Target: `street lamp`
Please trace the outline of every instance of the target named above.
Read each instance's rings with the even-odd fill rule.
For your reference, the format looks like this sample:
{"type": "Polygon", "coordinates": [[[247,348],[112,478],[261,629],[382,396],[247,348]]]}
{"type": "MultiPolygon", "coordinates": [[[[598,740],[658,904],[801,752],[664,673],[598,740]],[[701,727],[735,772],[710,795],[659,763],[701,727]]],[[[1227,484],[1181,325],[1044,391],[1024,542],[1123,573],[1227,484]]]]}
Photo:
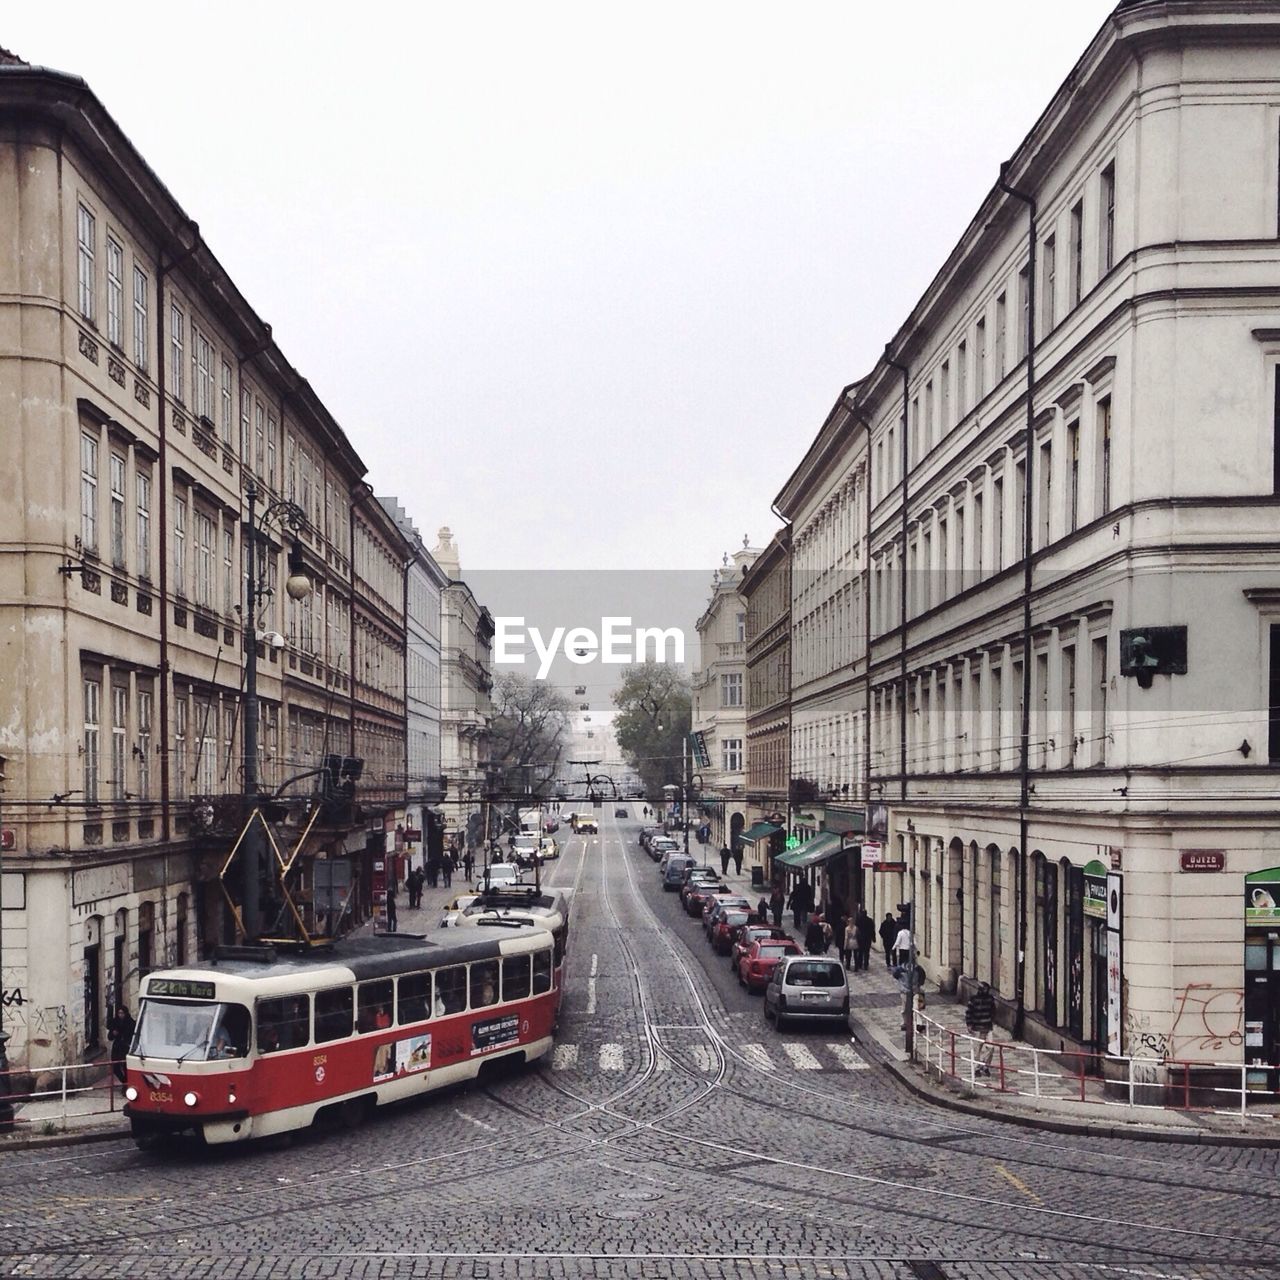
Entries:
{"type": "MultiPolygon", "coordinates": [[[[257,690],[258,658],[258,615],[261,604],[271,593],[271,586],[260,583],[258,571],[259,538],[273,521],[297,534],[307,525],[306,511],[292,500],[270,499],[256,516],[255,510],[260,491],[251,476],[246,489],[247,509],[246,527],[249,540],[243,641],[246,655],[244,732],[242,742],[242,769],[245,818],[249,819],[259,798],[258,761],[259,700],[257,690]]],[[[261,933],[260,906],[260,880],[263,856],[260,822],[248,821],[242,845],[243,867],[243,922],[246,941],[254,941],[261,933]]],[[[305,571],[300,542],[294,537],[289,554],[285,591],[292,600],[299,601],[311,595],[312,583],[305,571]]]]}

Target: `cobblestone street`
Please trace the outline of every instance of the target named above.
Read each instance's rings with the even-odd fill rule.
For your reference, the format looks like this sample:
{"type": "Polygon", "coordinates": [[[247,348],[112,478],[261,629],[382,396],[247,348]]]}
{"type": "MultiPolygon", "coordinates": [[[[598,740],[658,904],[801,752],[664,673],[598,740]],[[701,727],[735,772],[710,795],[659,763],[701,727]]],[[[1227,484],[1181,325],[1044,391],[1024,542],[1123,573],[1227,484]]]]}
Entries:
{"type": "Polygon", "coordinates": [[[8,1153],[0,1164],[7,1276],[378,1276],[840,1276],[958,1280],[963,1277],[1262,1277],[1280,1268],[1280,1236],[1274,1223],[1276,1152],[1040,1134],[938,1109],[914,1098],[845,1035],[819,1031],[778,1036],[761,1016],[759,998],[743,994],[635,843],[635,825],[608,819],[599,837],[569,838],[548,882],[575,889],[566,1001],[555,1059],[492,1083],[384,1112],[355,1133],[316,1132],[291,1143],[157,1156],[138,1152],[127,1139],[8,1153]]]}

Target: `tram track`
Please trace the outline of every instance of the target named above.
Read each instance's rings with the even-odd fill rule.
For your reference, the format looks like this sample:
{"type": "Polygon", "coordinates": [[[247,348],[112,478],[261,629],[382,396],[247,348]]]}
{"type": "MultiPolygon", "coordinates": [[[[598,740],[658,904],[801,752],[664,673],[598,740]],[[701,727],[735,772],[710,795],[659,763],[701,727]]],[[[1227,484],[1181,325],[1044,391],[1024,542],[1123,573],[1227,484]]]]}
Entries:
{"type": "MultiPolygon", "coordinates": [[[[1048,1205],[1032,1205],[967,1191],[864,1173],[792,1157],[759,1144],[723,1142],[673,1126],[687,1110],[720,1098],[773,1110],[787,1098],[786,1114],[813,1119],[803,1106],[854,1106],[859,1115],[879,1111],[882,1123],[872,1131],[852,1118],[841,1118],[839,1128],[899,1144],[914,1142],[904,1110],[902,1130],[884,1126],[885,1108],[763,1070],[733,1049],[710,1003],[697,988],[691,951],[671,935],[639,892],[625,846],[619,841],[620,862],[630,890],[630,904],[620,904],[610,880],[612,857],[601,856],[601,904],[616,932],[639,1010],[643,1062],[640,1072],[597,1100],[562,1085],[545,1069],[519,1077],[545,1096],[553,1093],[580,1110],[556,1118],[487,1086],[464,1093],[447,1092],[438,1098],[484,1097],[526,1128],[506,1127],[502,1135],[405,1160],[384,1161],[348,1170],[325,1170],[280,1186],[274,1161],[259,1178],[221,1194],[227,1213],[186,1224],[185,1234],[213,1232],[267,1221],[279,1211],[279,1195],[249,1213],[235,1212],[249,1196],[260,1201],[266,1191],[289,1192],[289,1214],[331,1213],[373,1202],[386,1194],[387,1181],[430,1168],[432,1187],[465,1184],[476,1179],[508,1178],[551,1161],[587,1157],[598,1167],[616,1169],[599,1157],[629,1139],[626,1165],[644,1161],[667,1173],[674,1186],[694,1175],[707,1181],[708,1190],[723,1186],[726,1168],[735,1168],[732,1199],[763,1207],[776,1204],[778,1185],[746,1165],[780,1169],[791,1182],[839,1185],[831,1205],[882,1214],[885,1223],[900,1221],[931,1231],[943,1226],[1012,1236],[1032,1249],[1040,1243],[1046,1259],[1081,1255],[1080,1228],[1129,1234],[1129,1242],[1090,1242],[1087,1249],[1112,1260],[1079,1261],[1103,1272],[1121,1259],[1232,1268],[1241,1276],[1273,1263],[1276,1244],[1250,1233],[1206,1231],[1048,1205]],[[679,1048],[664,1041],[673,1019],[660,1013],[651,988],[653,955],[643,956],[633,936],[658,938],[657,954],[671,961],[680,977],[680,1034],[696,1029],[715,1057],[713,1076],[682,1061],[679,1048]],[[692,1086],[683,1097],[640,1118],[628,1113],[661,1074],[666,1082],[692,1086]],[[740,1069],[767,1088],[773,1099],[745,1099],[728,1088],[740,1069]],[[580,1133],[576,1125],[604,1120],[621,1126],[603,1136],[580,1133]],[[566,1141],[553,1151],[544,1140],[553,1131],[566,1141]],[[1008,1214],[1026,1224],[1010,1232],[1008,1214]],[[993,1222],[975,1222],[974,1216],[994,1215],[993,1222]],[[658,1061],[666,1060],[671,1071],[659,1073],[658,1061]],[[636,916],[647,925],[638,934],[636,916]]],[[[144,1242],[150,1259],[191,1256],[158,1249],[151,1243],[172,1234],[173,1226],[121,1231],[118,1219],[112,1232],[80,1235],[70,1230],[66,1243],[40,1252],[62,1256],[97,1243],[119,1251],[144,1242]]],[[[1135,1180],[1159,1187],[1270,1199],[1275,1197],[1214,1185],[1218,1177],[1231,1177],[1231,1170],[1202,1170],[1215,1178],[1206,1185],[1144,1176],[1135,1180]]],[[[1000,1134],[1002,1159],[1082,1177],[1098,1170],[1074,1170],[1014,1155],[1000,1134]]],[[[993,1135],[970,1127],[936,1125],[956,1140],[994,1141],[993,1135]]],[[[813,1255],[815,1262],[894,1256],[880,1251],[813,1255]]],[[[572,878],[576,898],[588,867],[585,841],[572,878]]],[[[500,1251],[489,1257],[588,1257],[589,1253],[548,1254],[500,1251]]],[[[607,1257],[733,1257],[733,1253],[655,1255],[638,1252],[607,1257]]],[[[1121,1152],[1104,1152],[1107,1161],[1163,1163],[1121,1152]]],[[[48,1164],[84,1163],[84,1156],[50,1157],[48,1164]]],[[[797,1256],[782,1251],[750,1256],[761,1261],[797,1256]]],[[[955,1155],[985,1161],[992,1157],[948,1147],[955,1155]]],[[[1059,1144],[1060,1151],[1084,1160],[1080,1149],[1059,1144]]],[[[399,1107],[380,1122],[397,1123],[403,1113],[399,1107]]],[[[344,1256],[375,1257],[377,1251],[355,1250],[344,1256]]],[[[829,1213],[816,1218],[829,1225],[842,1219],[829,1213]]],[[[910,1123],[920,1124],[918,1103],[910,1123]]],[[[425,1257],[455,1256],[432,1250],[425,1257]]],[[[1046,1144],[1012,1139],[1041,1149],[1046,1144]]],[[[235,1155],[217,1163],[226,1168],[235,1155]]],[[[935,1250],[929,1257],[947,1263],[935,1250]]],[[[1026,1261],[1025,1251],[1010,1257],[1026,1261]]]]}

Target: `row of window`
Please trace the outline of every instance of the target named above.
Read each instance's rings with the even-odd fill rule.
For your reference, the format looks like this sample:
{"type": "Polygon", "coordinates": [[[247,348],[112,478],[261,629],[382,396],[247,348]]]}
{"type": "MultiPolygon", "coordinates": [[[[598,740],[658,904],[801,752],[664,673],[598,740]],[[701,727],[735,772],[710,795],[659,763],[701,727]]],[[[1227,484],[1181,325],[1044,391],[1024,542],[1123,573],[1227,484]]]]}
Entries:
{"type": "MultiPolygon", "coordinates": [[[[907,468],[912,468],[1009,373],[1009,287],[1002,281],[965,334],[926,378],[923,393],[912,398],[907,426],[907,468]],[[993,325],[988,343],[988,320],[993,325]]],[[[1087,280],[1101,280],[1115,263],[1116,179],[1114,162],[1109,162],[1070,206],[1066,216],[1065,245],[1059,244],[1059,228],[1052,221],[1040,245],[1037,332],[1046,336],[1060,319],[1082,301],[1087,280]],[[1094,263],[1089,264],[1087,221],[1093,221],[1095,242],[1094,263]],[[1059,289],[1059,273],[1065,267],[1066,289],[1059,289]]],[[[889,424],[875,446],[873,478],[877,503],[902,479],[900,423],[889,424]]],[[[1019,321],[1012,351],[1015,364],[1025,358],[1030,297],[1028,265],[1024,264],[1017,275],[1016,313],[1019,321]]]]}
{"type": "Polygon", "coordinates": [[[811,779],[823,792],[839,792],[843,786],[852,788],[862,777],[863,711],[847,711],[792,725],[792,751],[793,777],[811,779]]]}
{"type": "Polygon", "coordinates": [[[257,1000],[258,1045],[260,1053],[273,1053],[379,1031],[390,1027],[413,1025],[437,1018],[521,1000],[550,991],[552,983],[552,950],[444,968],[319,991],[313,996],[303,994],[257,1000]]]}
{"type": "MultiPolygon", "coordinates": [[[[1024,677],[1020,651],[1008,646],[1000,657],[969,655],[910,678],[907,696],[907,768],[910,773],[1010,770],[1017,767],[1020,753],[1024,677]]],[[[1030,741],[1030,764],[1033,769],[1076,768],[1106,764],[1109,738],[1108,697],[1111,680],[1107,636],[1095,634],[1086,623],[1058,630],[1050,639],[1038,640],[1032,654],[1030,741]]],[[[872,772],[897,773],[901,758],[901,711],[897,684],[872,691],[872,772]]]]}

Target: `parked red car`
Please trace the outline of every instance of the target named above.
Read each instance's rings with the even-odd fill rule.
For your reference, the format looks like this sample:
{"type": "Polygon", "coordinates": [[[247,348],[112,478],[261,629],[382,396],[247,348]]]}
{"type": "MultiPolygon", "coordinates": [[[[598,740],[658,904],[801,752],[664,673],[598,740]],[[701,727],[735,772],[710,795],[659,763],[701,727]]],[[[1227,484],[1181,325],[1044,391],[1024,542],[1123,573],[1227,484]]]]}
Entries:
{"type": "Polygon", "coordinates": [[[718,914],[716,921],[710,932],[710,940],[713,950],[718,954],[728,954],[732,946],[734,935],[739,927],[746,924],[752,917],[751,910],[744,908],[729,908],[718,914]]]}
{"type": "Polygon", "coordinates": [[[685,880],[680,889],[681,904],[688,910],[688,896],[696,890],[727,891],[727,886],[723,885],[718,876],[714,873],[695,868],[685,880]]]}
{"type": "Polygon", "coordinates": [[[752,905],[746,897],[734,894],[721,894],[704,901],[702,916],[704,932],[709,939],[713,928],[718,918],[718,913],[730,908],[744,908],[749,911],[752,905]]]}
{"type": "Polygon", "coordinates": [[[788,939],[790,936],[785,929],[761,923],[748,923],[739,927],[735,932],[734,940],[730,950],[731,969],[736,973],[741,959],[755,941],[763,939],[788,939]]]}
{"type": "Polygon", "coordinates": [[[689,915],[698,917],[702,915],[704,907],[718,896],[726,891],[724,886],[718,883],[701,882],[687,886],[687,892],[682,891],[685,908],[689,915]]]}
{"type": "Polygon", "coordinates": [[[802,949],[792,938],[780,939],[769,938],[755,941],[739,961],[738,982],[753,993],[761,992],[768,984],[777,965],[784,956],[803,953],[802,949]]]}

